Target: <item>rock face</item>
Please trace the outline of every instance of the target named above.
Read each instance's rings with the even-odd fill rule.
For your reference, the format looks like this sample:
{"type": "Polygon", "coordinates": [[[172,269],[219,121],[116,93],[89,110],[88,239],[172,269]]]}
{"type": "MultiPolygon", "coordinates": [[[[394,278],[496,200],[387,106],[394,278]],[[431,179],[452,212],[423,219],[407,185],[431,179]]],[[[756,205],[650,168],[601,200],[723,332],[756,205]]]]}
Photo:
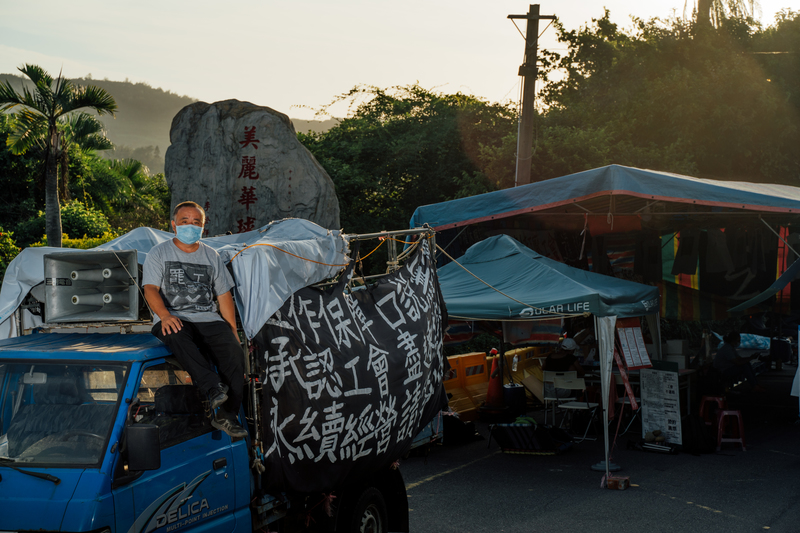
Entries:
{"type": "Polygon", "coordinates": [[[235,100],[229,100],[210,104],[199,102],[183,108],[173,119],[170,134],[171,145],[165,154],[165,176],[172,192],[172,207],[183,201],[193,200],[205,208],[207,217],[206,235],[219,235],[227,232],[238,233],[255,229],[274,220],[291,217],[308,219],[326,228],[339,229],[339,206],[332,180],[313,156],[297,139],[293,125],[287,116],[269,108],[235,100]]]}

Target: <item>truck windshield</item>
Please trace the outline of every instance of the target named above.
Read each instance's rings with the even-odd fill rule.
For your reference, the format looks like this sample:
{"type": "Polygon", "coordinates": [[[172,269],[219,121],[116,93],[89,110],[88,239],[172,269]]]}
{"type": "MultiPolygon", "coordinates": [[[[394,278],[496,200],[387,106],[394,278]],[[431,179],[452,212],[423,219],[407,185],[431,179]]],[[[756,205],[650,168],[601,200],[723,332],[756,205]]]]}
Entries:
{"type": "Polygon", "coordinates": [[[96,464],[101,460],[115,417],[127,370],[125,365],[37,362],[4,362],[0,363],[0,458],[32,465],[64,466],[96,464]]]}

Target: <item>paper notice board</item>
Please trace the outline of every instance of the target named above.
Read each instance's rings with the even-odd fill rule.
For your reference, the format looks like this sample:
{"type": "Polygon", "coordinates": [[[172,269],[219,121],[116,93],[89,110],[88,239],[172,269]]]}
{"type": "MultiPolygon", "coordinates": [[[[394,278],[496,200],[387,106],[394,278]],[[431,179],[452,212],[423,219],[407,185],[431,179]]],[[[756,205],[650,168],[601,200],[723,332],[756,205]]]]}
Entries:
{"type": "Polygon", "coordinates": [[[650,431],[661,430],[665,436],[667,442],[680,445],[682,441],[680,408],[679,379],[677,372],[660,371],[643,368],[640,372],[640,380],[642,407],[642,438],[650,431]]]}
{"type": "Polygon", "coordinates": [[[640,327],[627,327],[623,328],[617,328],[617,332],[625,363],[628,369],[633,369],[650,368],[652,364],[648,354],[640,327]]]}

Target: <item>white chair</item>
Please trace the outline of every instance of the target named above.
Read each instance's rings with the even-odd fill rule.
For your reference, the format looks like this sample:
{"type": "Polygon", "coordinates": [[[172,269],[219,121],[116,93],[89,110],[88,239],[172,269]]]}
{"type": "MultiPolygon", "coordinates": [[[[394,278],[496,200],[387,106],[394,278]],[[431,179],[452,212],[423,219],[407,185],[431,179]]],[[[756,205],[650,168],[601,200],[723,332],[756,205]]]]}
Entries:
{"type": "Polygon", "coordinates": [[[552,424],[555,425],[556,406],[561,403],[576,400],[578,396],[572,395],[565,397],[558,397],[554,383],[555,377],[571,379],[577,378],[577,371],[549,371],[543,370],[543,392],[545,408],[545,413],[544,424],[547,424],[548,405],[552,405],[552,424]]]}
{"type": "MultiPolygon", "coordinates": [[[[638,407],[638,409],[632,412],[631,418],[624,431],[619,435],[624,435],[630,428],[633,423],[639,415],[642,407],[641,398],[634,396],[638,407]]],[[[620,416],[622,416],[625,405],[626,405],[632,408],[630,399],[627,394],[626,392],[616,400],[616,404],[621,406],[620,416]]],[[[616,386],[625,385],[621,375],[614,373],[615,382],[616,386]]]]}
{"type": "MultiPolygon", "coordinates": [[[[570,415],[571,423],[575,411],[584,411],[590,414],[583,435],[580,439],[575,439],[575,442],[581,442],[584,440],[596,440],[596,437],[587,437],[589,428],[594,420],[599,406],[599,403],[590,402],[586,400],[577,400],[558,404],[557,409],[565,411],[565,415],[562,419],[562,426],[568,412],[570,415]]],[[[585,390],[586,386],[583,378],[570,378],[556,377],[554,382],[555,388],[568,389],[575,391],[583,391],[586,399],[585,390]]],[[[570,427],[573,432],[574,428],[570,427]]]]}

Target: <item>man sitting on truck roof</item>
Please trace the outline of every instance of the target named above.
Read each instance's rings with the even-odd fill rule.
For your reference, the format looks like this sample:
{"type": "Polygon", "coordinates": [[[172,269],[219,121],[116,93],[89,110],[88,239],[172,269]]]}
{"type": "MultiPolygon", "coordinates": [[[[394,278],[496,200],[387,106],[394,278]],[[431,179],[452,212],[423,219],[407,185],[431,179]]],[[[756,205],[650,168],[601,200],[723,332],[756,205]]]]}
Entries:
{"type": "Polygon", "coordinates": [[[188,201],[179,204],[174,208],[171,225],[176,237],[151,248],[144,263],[142,281],[145,298],[154,315],[153,334],[167,345],[194,382],[207,397],[212,410],[211,425],[235,437],[244,437],[247,432],[236,420],[242,402],[244,382],[243,354],[236,329],[235,308],[231,291],[235,284],[218,253],[200,241],[205,221],[205,213],[199,204],[188,201]]]}

